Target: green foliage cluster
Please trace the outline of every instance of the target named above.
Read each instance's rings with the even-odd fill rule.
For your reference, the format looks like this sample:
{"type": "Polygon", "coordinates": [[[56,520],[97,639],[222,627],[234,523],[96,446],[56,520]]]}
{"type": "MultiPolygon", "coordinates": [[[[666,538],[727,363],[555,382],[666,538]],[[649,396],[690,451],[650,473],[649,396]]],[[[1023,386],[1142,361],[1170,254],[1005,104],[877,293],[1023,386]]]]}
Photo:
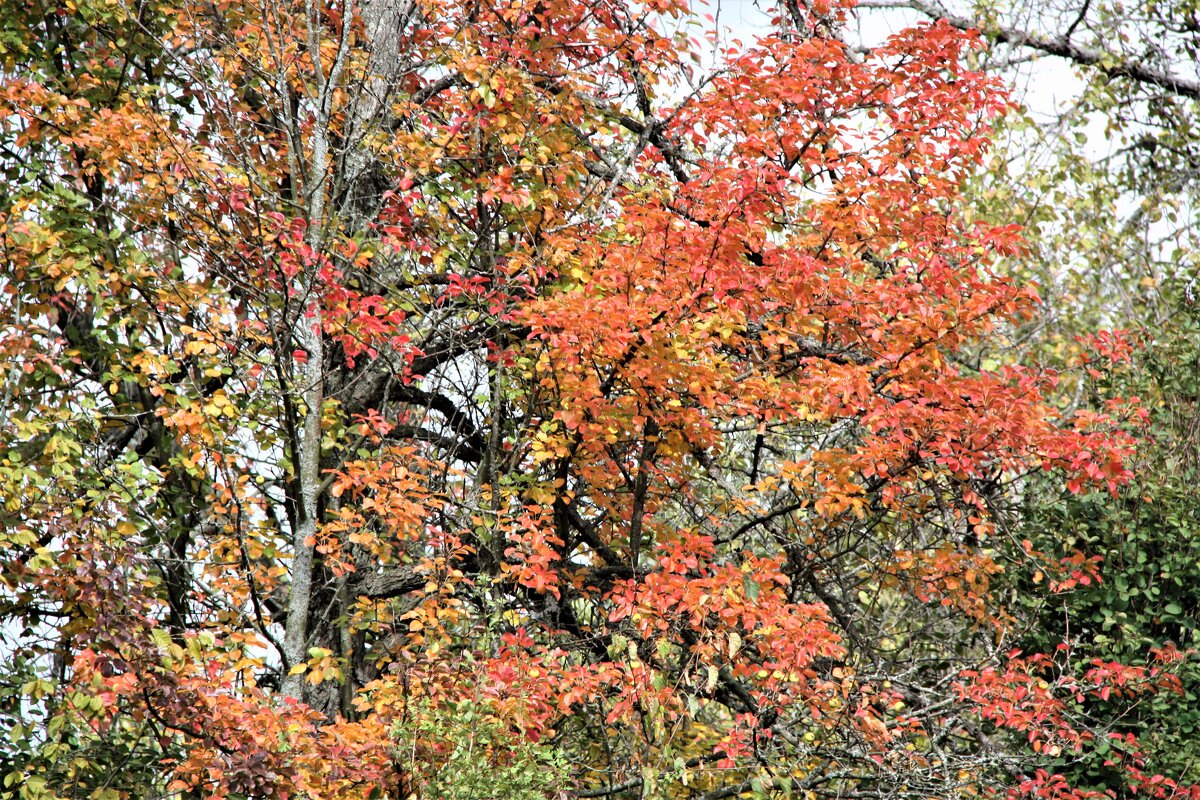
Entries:
{"type": "Polygon", "coordinates": [[[420,787],[420,796],[425,800],[489,800],[494,797],[512,800],[544,800],[557,794],[570,775],[565,757],[557,747],[543,742],[526,740],[514,741],[509,728],[487,704],[473,699],[462,699],[435,707],[427,702],[413,701],[405,723],[398,724],[393,733],[396,743],[397,763],[412,770],[406,781],[413,787],[420,787]]]}
{"type": "MultiPolygon", "coordinates": [[[[1113,397],[1138,397],[1148,410],[1136,480],[1116,497],[1101,493],[1057,494],[1044,485],[1028,493],[1019,528],[1037,550],[1064,556],[1077,549],[1103,556],[1102,581],[1057,594],[1029,582],[1013,587],[1014,610],[1024,626],[1017,645],[1028,652],[1049,652],[1060,642],[1070,642],[1066,656],[1080,664],[1098,660],[1155,666],[1155,654],[1172,645],[1183,653],[1183,660],[1165,667],[1180,679],[1181,694],[1158,694],[1130,704],[1128,698],[1090,699],[1077,705],[1077,712],[1094,720],[1110,720],[1104,730],[1111,735],[1136,733],[1149,772],[1194,780],[1200,773],[1200,504],[1196,503],[1200,474],[1200,309],[1186,280],[1164,286],[1163,298],[1176,308],[1165,326],[1140,331],[1146,342],[1129,363],[1097,371],[1086,383],[1092,405],[1113,397]]],[[[1075,784],[1101,790],[1112,788],[1116,772],[1105,763],[1119,757],[1123,743],[1101,739],[1083,758],[1059,758],[1052,766],[1075,784]]]]}

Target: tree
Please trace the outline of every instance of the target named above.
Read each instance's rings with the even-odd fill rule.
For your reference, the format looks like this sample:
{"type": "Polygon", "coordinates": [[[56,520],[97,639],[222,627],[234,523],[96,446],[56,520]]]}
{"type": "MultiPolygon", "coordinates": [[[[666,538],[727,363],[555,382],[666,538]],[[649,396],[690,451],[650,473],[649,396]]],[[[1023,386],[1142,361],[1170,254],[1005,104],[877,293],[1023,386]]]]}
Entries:
{"type": "MultiPolygon", "coordinates": [[[[33,4],[4,10],[3,350],[6,357],[4,436],[4,709],[17,748],[4,758],[4,793],[22,797],[477,797],[486,774],[497,797],[550,794],[568,773],[577,796],[793,794],[917,797],[1015,793],[1082,798],[1036,759],[1092,749],[1105,740],[1072,718],[1079,697],[1138,699],[1178,684],[1159,664],[1068,667],[1049,653],[1014,653],[996,576],[1038,570],[1060,590],[1094,581],[1095,565],[1082,553],[1044,554],[1031,545],[1009,564],[994,514],[997,485],[1018,475],[1113,491],[1130,477],[1122,413],[1061,415],[1042,400],[1055,375],[1015,364],[985,368],[959,358],[1034,312],[1035,293],[992,269],[1023,246],[1015,225],[973,222],[960,212],[960,189],[986,154],[989,125],[1010,106],[997,83],[965,64],[976,40],[941,22],[908,29],[862,57],[840,39],[845,7],[786,5],[768,37],[721,51],[710,73],[684,3],[156,2],[33,4]]],[[[1174,784],[1129,770],[1134,785],[1152,794],[1174,784]]]]}
{"type": "MultiPolygon", "coordinates": [[[[1029,493],[1011,517],[1039,549],[1059,552],[1080,546],[1104,557],[1101,583],[1055,596],[1021,578],[1013,588],[1027,622],[1023,645],[1036,650],[1069,639],[1074,659],[1146,663],[1158,647],[1178,643],[1193,655],[1176,667],[1185,694],[1182,703],[1148,702],[1112,723],[1114,732],[1144,734],[1138,748],[1146,771],[1189,775],[1195,764],[1196,631],[1194,502],[1195,394],[1190,377],[1195,357],[1197,135],[1196,10],[1185,3],[1128,5],[1090,3],[990,4],[948,8],[921,3],[894,4],[929,15],[948,16],[957,27],[980,27],[993,45],[979,63],[1023,88],[1028,110],[999,142],[987,175],[969,193],[973,207],[986,218],[1027,218],[1030,249],[1004,269],[1038,279],[1047,302],[1020,340],[1033,358],[1061,369],[1060,404],[1098,408],[1118,396],[1142,397],[1147,414],[1134,482],[1118,496],[1091,494],[1069,496],[1047,485],[1029,493]],[[1076,74],[1078,89],[1054,106],[1043,91],[1048,63],[1056,62],[1057,84],[1068,67],[1076,74]],[[1120,329],[1099,339],[1084,335],[1099,325],[1120,329]]],[[[1067,772],[1073,782],[1121,791],[1125,780],[1105,766],[1109,753],[1097,753],[1093,759],[1046,764],[1048,769],[1067,772]]],[[[1113,710],[1101,701],[1087,713],[1107,719],[1113,710]]]]}
{"type": "Polygon", "coordinates": [[[994,177],[987,195],[976,199],[987,215],[989,205],[1028,220],[1031,243],[1040,251],[1033,265],[1026,265],[1049,295],[1046,307],[1055,329],[1067,331],[1066,339],[1091,330],[1071,325],[1082,314],[1086,324],[1124,327],[1133,319],[1155,329],[1168,325],[1176,310],[1177,287],[1191,283],[1196,273],[1194,218],[1199,138],[1196,127],[1200,81],[1195,69],[1198,30],[1195,4],[1147,2],[1134,11],[1118,2],[989,3],[964,6],[901,0],[869,0],[861,5],[867,14],[892,14],[901,8],[966,29],[976,27],[991,44],[979,65],[1020,85],[1027,112],[1007,134],[990,170],[994,177]],[[1047,79],[1047,63],[1055,63],[1052,81],[1070,84],[1064,73],[1073,72],[1079,85],[1057,97],[1036,90],[1047,79]]]}

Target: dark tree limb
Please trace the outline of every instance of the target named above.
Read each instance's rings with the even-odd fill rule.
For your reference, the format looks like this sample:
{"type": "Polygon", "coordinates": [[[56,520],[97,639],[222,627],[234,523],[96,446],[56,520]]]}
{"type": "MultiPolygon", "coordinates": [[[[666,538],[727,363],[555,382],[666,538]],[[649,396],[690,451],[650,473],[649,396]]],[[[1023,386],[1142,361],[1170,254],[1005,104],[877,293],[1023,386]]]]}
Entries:
{"type": "Polygon", "coordinates": [[[919,12],[932,19],[941,19],[959,30],[978,30],[988,40],[1031,49],[1068,60],[1077,64],[1093,68],[1110,78],[1124,78],[1161,89],[1182,97],[1200,100],[1200,82],[1156,68],[1144,62],[1094,47],[1070,41],[1079,20],[1060,36],[1050,37],[1014,27],[982,24],[980,20],[950,14],[940,3],[923,0],[864,0],[858,7],[879,9],[896,8],[908,8],[919,12]]]}

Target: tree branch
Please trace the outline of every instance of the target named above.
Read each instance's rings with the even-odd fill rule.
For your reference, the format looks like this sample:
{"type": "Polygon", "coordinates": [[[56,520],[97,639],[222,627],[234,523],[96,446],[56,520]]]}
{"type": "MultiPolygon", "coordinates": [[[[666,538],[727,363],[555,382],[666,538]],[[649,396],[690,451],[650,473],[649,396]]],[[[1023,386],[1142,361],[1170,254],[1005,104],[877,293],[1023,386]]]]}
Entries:
{"type": "Polygon", "coordinates": [[[1080,65],[1091,67],[1111,78],[1125,78],[1162,89],[1183,97],[1200,100],[1200,82],[1151,67],[1145,63],[1093,47],[1073,43],[1068,39],[1073,33],[1078,21],[1061,36],[1049,37],[1014,27],[981,24],[980,20],[950,14],[940,3],[923,0],[864,0],[858,7],[879,9],[896,8],[908,8],[919,12],[933,19],[941,19],[959,30],[979,30],[984,37],[992,41],[1028,48],[1066,59],[1080,65]]]}

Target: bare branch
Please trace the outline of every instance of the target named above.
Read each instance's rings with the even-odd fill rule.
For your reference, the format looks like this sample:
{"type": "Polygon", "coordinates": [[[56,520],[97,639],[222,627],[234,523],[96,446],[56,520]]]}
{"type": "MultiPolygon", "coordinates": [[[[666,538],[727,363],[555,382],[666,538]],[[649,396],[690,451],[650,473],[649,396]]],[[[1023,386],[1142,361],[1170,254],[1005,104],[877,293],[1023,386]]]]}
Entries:
{"type": "Polygon", "coordinates": [[[1071,42],[1068,38],[1075,32],[1079,19],[1059,37],[1048,37],[1015,27],[985,25],[979,20],[951,14],[940,4],[923,0],[864,0],[858,7],[876,9],[907,8],[917,11],[933,19],[941,19],[961,30],[979,30],[983,36],[991,41],[1028,48],[1066,59],[1077,64],[1094,68],[1110,78],[1124,78],[1159,88],[1183,97],[1200,100],[1200,82],[1152,67],[1144,62],[1128,58],[1115,53],[1071,42]]]}

